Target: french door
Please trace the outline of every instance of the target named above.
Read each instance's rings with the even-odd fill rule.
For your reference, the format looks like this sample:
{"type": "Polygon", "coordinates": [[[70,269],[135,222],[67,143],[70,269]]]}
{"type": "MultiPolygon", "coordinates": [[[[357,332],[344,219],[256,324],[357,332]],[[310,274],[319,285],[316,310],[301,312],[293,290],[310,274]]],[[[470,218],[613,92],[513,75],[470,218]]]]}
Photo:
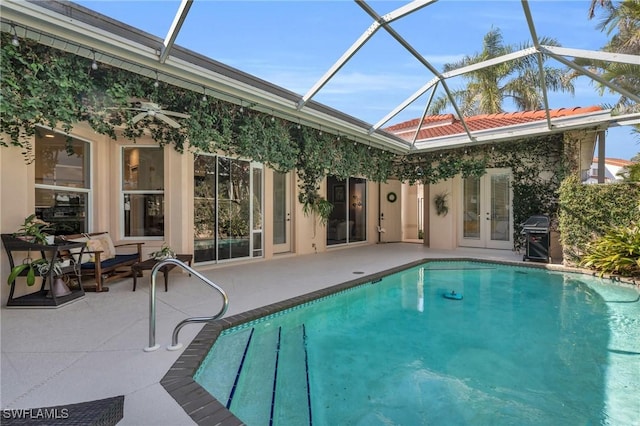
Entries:
{"type": "Polygon", "coordinates": [[[273,252],[278,253],[291,252],[291,177],[290,173],[280,173],[274,171],[273,176],[273,252]]]}
{"type": "Polygon", "coordinates": [[[462,179],[462,205],[460,221],[459,246],[501,249],[513,249],[513,241],[512,189],[510,183],[512,178],[510,169],[489,169],[486,174],[480,177],[470,177],[462,179]]]}

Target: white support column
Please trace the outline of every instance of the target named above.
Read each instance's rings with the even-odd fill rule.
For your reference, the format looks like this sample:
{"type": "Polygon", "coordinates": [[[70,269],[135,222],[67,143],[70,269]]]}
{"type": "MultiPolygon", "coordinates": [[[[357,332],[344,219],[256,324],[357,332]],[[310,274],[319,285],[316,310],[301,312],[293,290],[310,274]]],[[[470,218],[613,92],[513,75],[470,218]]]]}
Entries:
{"type": "Polygon", "coordinates": [[[598,178],[598,183],[600,184],[605,183],[605,147],[606,149],[605,140],[605,132],[601,130],[598,134],[598,172],[597,170],[598,178]]]}

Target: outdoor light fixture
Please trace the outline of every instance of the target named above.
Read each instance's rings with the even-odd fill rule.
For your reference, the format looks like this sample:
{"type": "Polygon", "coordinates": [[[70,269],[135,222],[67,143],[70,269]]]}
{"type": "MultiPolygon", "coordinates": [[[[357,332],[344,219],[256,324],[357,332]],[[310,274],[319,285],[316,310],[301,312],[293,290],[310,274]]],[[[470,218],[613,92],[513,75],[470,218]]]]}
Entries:
{"type": "Polygon", "coordinates": [[[203,86],[203,94],[202,99],[201,97],[202,102],[206,102],[208,98],[207,99],[206,91],[206,87],[203,86]]]}
{"type": "Polygon", "coordinates": [[[20,44],[17,34],[17,32],[14,25],[12,23],[11,28],[11,29],[13,33],[13,37],[11,42],[13,46],[18,47],[20,44]]]}
{"type": "Polygon", "coordinates": [[[157,70],[156,73],[156,79],[154,83],[153,84],[154,87],[157,88],[159,87],[159,76],[157,70]]]}
{"type": "Polygon", "coordinates": [[[95,55],[95,51],[93,50],[92,49],[93,60],[91,65],[91,69],[95,71],[96,70],[98,69],[98,65],[96,61],[95,55]]]}

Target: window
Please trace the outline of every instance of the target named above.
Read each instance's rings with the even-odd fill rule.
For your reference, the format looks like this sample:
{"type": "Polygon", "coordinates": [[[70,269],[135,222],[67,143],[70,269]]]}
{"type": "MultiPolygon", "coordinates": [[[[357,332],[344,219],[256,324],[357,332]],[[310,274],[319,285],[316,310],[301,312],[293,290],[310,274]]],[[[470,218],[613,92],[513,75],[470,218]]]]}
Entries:
{"type": "Polygon", "coordinates": [[[327,200],[333,204],[333,209],[327,225],[327,245],[331,245],[363,241],[366,241],[366,210],[367,194],[366,189],[367,183],[366,179],[360,178],[349,178],[345,180],[339,179],[333,176],[327,176],[327,200]]]}
{"type": "Polygon", "coordinates": [[[164,233],[164,162],[163,149],[159,147],[122,147],[122,183],[124,228],[124,237],[162,237],[164,233]]]}
{"type": "Polygon", "coordinates": [[[248,161],[205,155],[196,156],[194,167],[194,258],[196,262],[216,261],[230,259],[262,256],[262,191],[262,166],[248,161]]]}
{"type": "Polygon", "coordinates": [[[35,193],[36,213],[38,217],[52,224],[56,235],[81,233],[88,231],[88,207],[91,194],[90,177],[90,168],[89,143],[75,138],[68,141],[68,136],[40,128],[35,137],[35,193]]]}

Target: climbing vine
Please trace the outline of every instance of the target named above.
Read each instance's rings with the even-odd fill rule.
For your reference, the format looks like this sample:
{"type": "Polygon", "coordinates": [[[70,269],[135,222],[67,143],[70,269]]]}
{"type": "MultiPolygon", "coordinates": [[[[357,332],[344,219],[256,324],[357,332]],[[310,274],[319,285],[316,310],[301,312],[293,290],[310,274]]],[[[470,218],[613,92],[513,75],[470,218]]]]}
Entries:
{"type": "Polygon", "coordinates": [[[238,105],[167,84],[163,82],[104,64],[93,70],[89,59],[63,52],[25,39],[17,47],[11,43],[10,34],[2,33],[0,70],[2,78],[0,113],[0,131],[8,136],[8,141],[0,137],[0,146],[20,146],[27,162],[33,162],[33,138],[40,126],[59,127],[69,135],[76,123],[85,121],[98,133],[117,139],[119,129],[125,138],[136,141],[147,131],[160,146],[171,145],[179,152],[189,149],[195,152],[222,153],[226,155],[246,158],[263,163],[280,172],[296,170],[300,179],[300,200],[308,211],[327,211],[326,206],[317,205],[322,199],[318,192],[319,184],[327,173],[342,177],[361,176],[374,181],[384,181],[392,175],[393,154],[357,143],[347,138],[314,129],[254,110],[255,105],[238,105]],[[128,109],[132,98],[144,99],[161,104],[165,108],[191,116],[180,120],[181,126],[176,129],[160,121],[132,123],[132,117],[139,112],[128,109]]]}
{"type": "MultiPolygon", "coordinates": [[[[59,127],[69,135],[76,123],[85,121],[98,133],[116,139],[120,129],[124,137],[135,141],[148,131],[160,146],[172,145],[179,153],[189,149],[195,152],[219,153],[259,161],[280,172],[295,170],[299,179],[299,199],[305,211],[319,213],[321,221],[330,209],[319,192],[320,182],[328,174],[344,179],[355,175],[377,182],[383,182],[392,177],[405,182],[429,184],[452,178],[460,173],[463,177],[482,176],[488,167],[510,167],[513,173],[514,219],[516,224],[524,221],[529,215],[544,213],[556,218],[558,206],[557,190],[567,171],[561,166],[568,158],[560,135],[515,143],[486,145],[401,156],[354,141],[349,138],[288,121],[256,110],[254,105],[239,105],[170,85],[163,82],[103,64],[93,71],[90,60],[26,40],[15,46],[10,42],[10,34],[2,33],[0,71],[3,81],[0,91],[0,132],[8,135],[8,141],[0,138],[0,146],[20,146],[27,162],[33,161],[33,137],[40,126],[59,127]],[[131,98],[147,99],[171,110],[188,114],[190,118],[180,119],[181,126],[176,129],[160,121],[131,122],[137,112],[129,109],[131,98]]],[[[519,230],[516,226],[516,249],[521,245],[519,230]]]]}
{"type": "Polygon", "coordinates": [[[511,143],[481,145],[435,152],[414,154],[401,158],[396,165],[398,176],[401,180],[411,183],[431,184],[452,178],[459,174],[464,178],[474,176],[479,177],[485,174],[487,168],[511,168],[512,174],[514,232],[514,249],[521,249],[525,241],[520,233],[521,229],[518,225],[534,214],[547,214],[553,219],[553,223],[557,225],[558,203],[558,192],[560,184],[569,171],[565,165],[568,158],[574,157],[569,153],[571,145],[566,143],[560,134],[532,139],[526,139],[511,143]]]}

